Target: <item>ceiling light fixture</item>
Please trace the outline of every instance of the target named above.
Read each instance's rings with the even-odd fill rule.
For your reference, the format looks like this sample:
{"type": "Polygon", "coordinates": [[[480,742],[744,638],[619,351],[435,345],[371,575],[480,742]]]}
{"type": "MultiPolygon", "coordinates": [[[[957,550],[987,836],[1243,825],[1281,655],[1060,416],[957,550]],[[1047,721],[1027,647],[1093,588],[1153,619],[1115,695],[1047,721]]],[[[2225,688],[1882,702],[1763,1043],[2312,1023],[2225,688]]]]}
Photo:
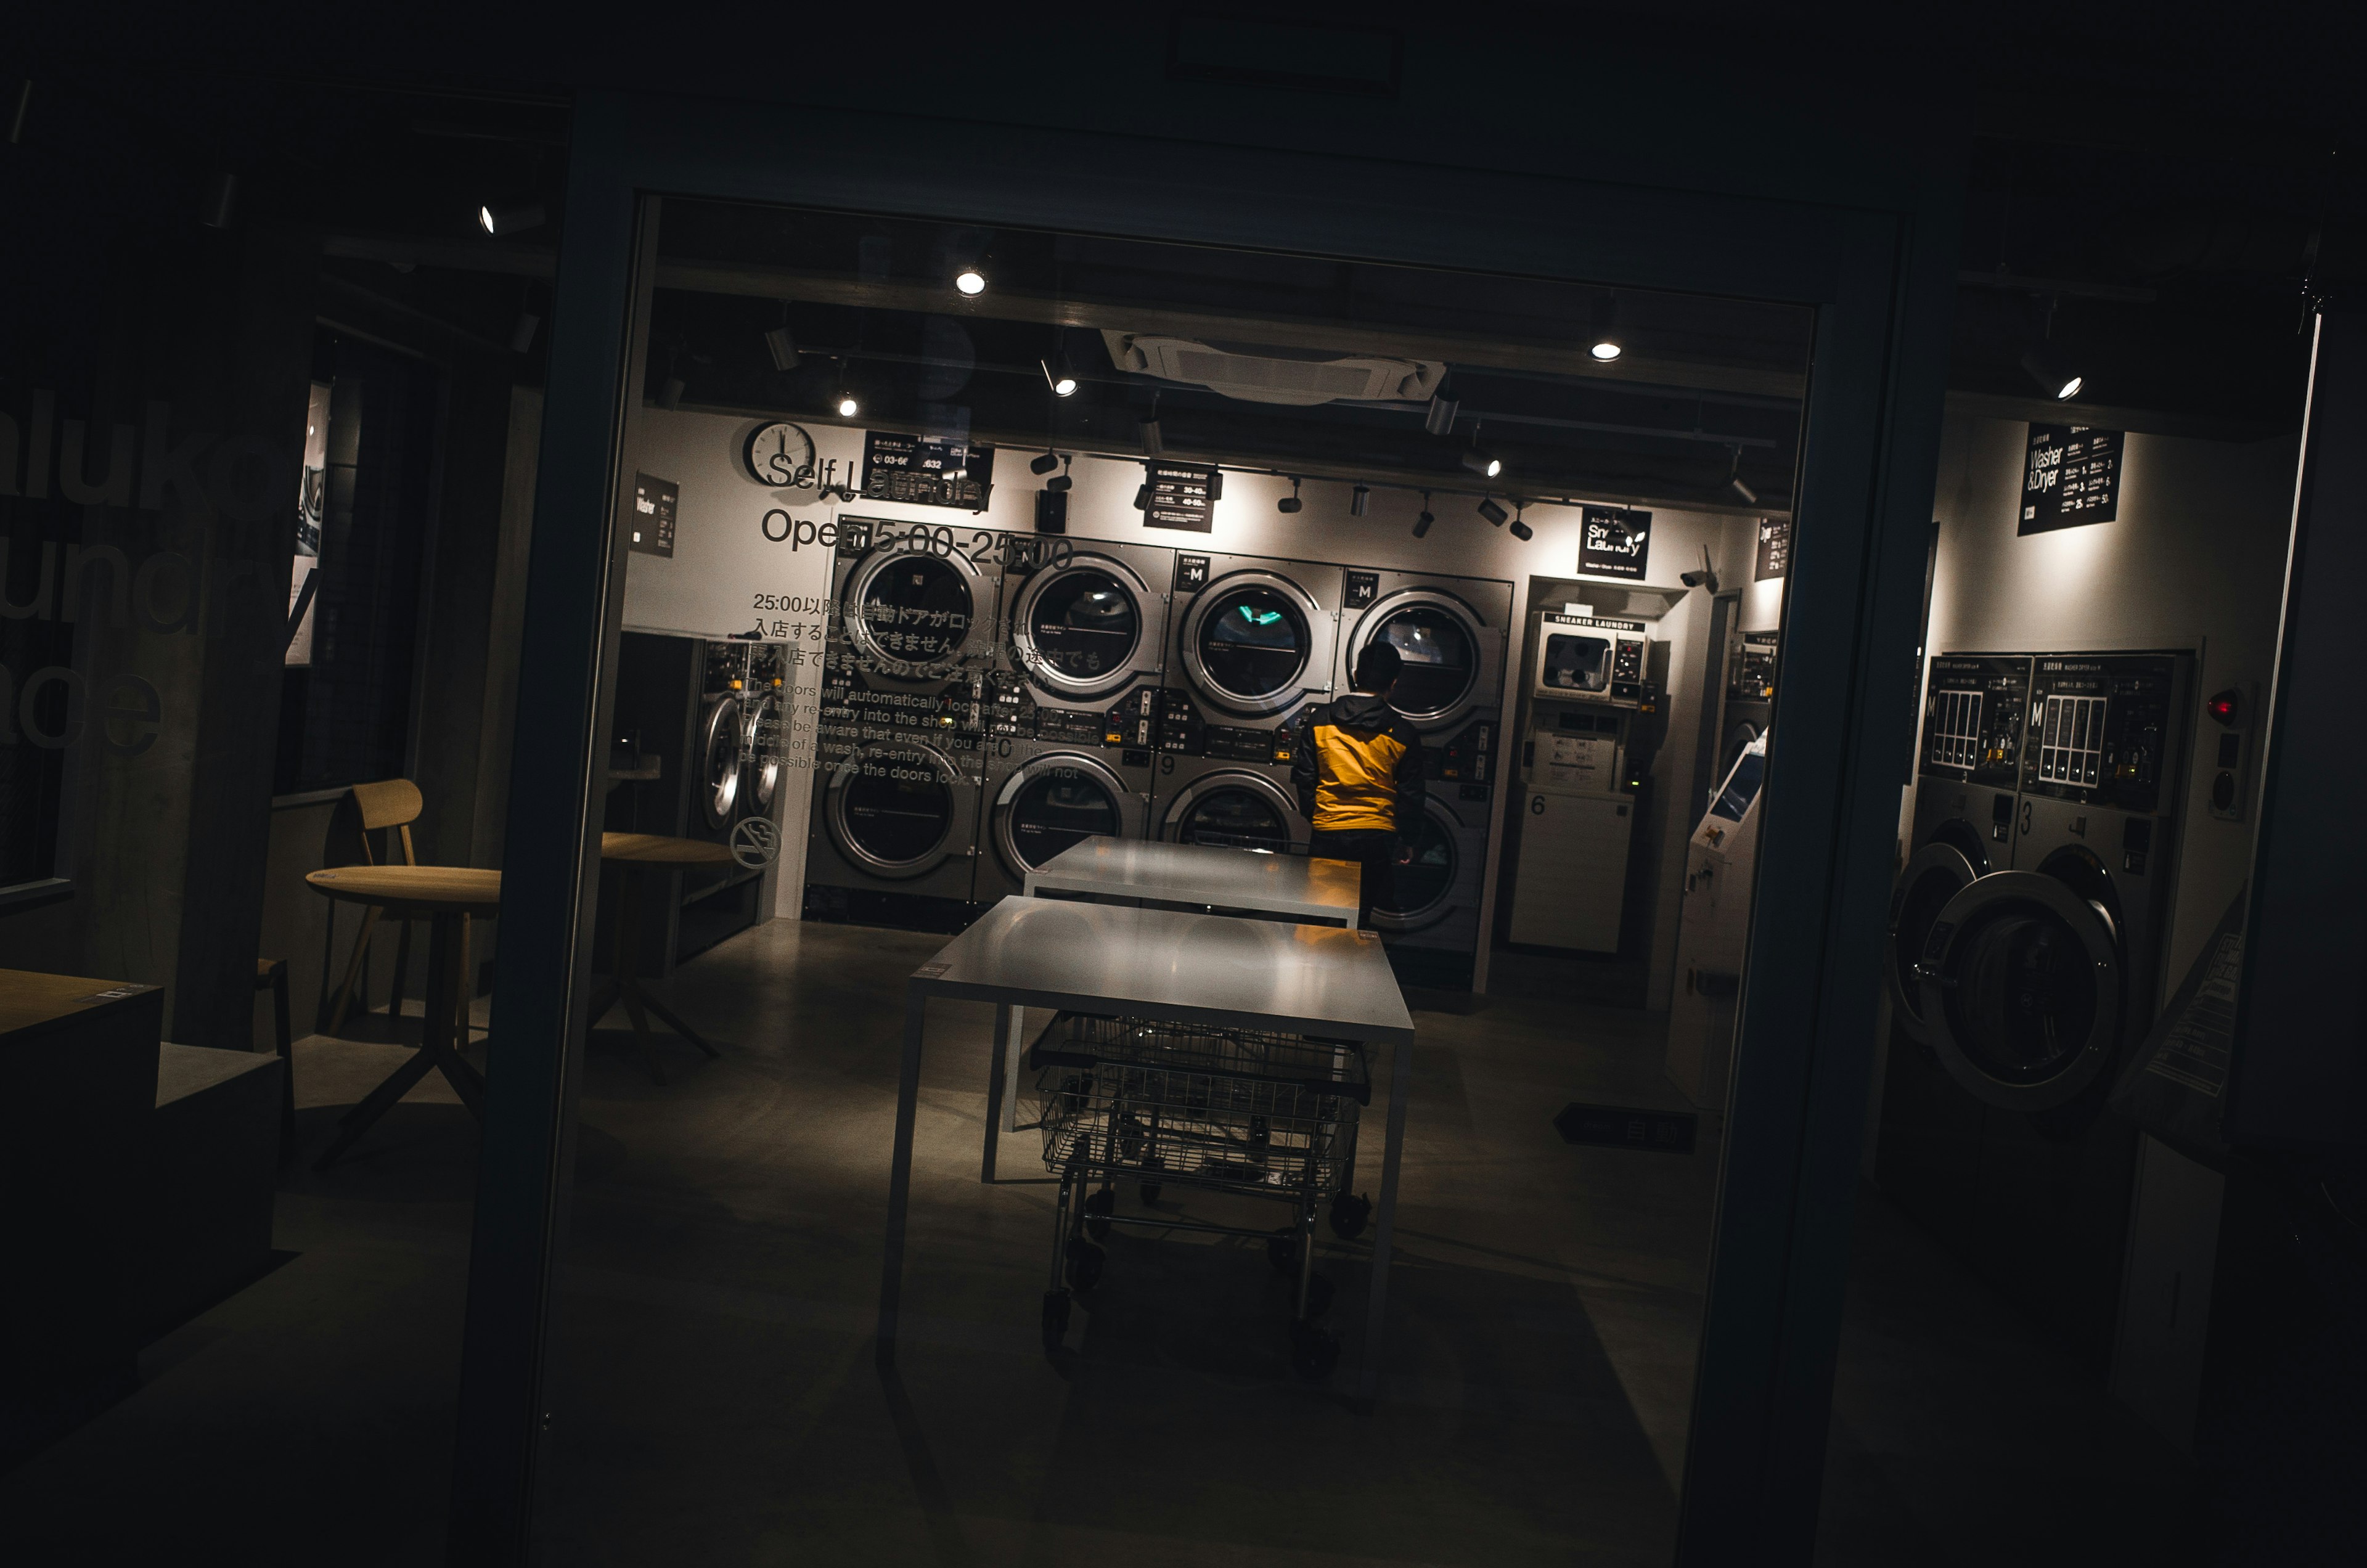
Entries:
{"type": "Polygon", "coordinates": [[[1055,396],[1064,398],[1074,395],[1080,383],[1064,352],[1048,360],[1039,360],[1039,366],[1043,372],[1048,386],[1055,396]]]}
{"type": "Polygon", "coordinates": [[[1513,536],[1524,542],[1534,538],[1534,529],[1524,522],[1520,514],[1524,507],[1524,502],[1515,501],[1515,515],[1510,525],[1509,530],[1513,536]]]}
{"type": "Polygon", "coordinates": [[[763,333],[763,340],[772,363],[777,371],[787,372],[798,369],[802,360],[790,328],[786,323],[763,333]]]}
{"type": "Polygon", "coordinates": [[[1501,476],[1503,468],[1502,460],[1475,446],[1466,450],[1461,457],[1462,467],[1470,471],[1490,479],[1501,476]]]}
{"type": "Polygon", "coordinates": [[[1597,303],[1594,314],[1593,340],[1589,349],[1590,355],[1599,363],[1608,363],[1617,360],[1624,352],[1624,344],[1617,330],[1617,301],[1615,294],[1609,294],[1597,303]]]}
{"type": "Polygon", "coordinates": [[[1434,515],[1431,509],[1431,493],[1425,491],[1422,494],[1422,507],[1412,527],[1412,536],[1417,538],[1424,537],[1435,520],[1434,515]]]}
{"type": "Polygon", "coordinates": [[[1303,502],[1299,493],[1301,483],[1300,479],[1294,477],[1291,481],[1293,487],[1291,495],[1281,499],[1277,503],[1277,511],[1285,514],[1296,514],[1303,509],[1303,502]]]}
{"type": "Polygon", "coordinates": [[[1059,465],[1059,457],[1056,451],[1049,449],[1031,460],[1029,466],[1032,473],[1039,476],[1049,473],[1052,469],[1059,465]]]}
{"type": "Polygon", "coordinates": [[[1446,396],[1443,389],[1433,396],[1425,411],[1424,426],[1426,433],[1434,436],[1443,436],[1451,433],[1459,412],[1459,400],[1446,396]]]}
{"type": "Polygon", "coordinates": [[[2085,378],[2046,343],[2033,343],[2025,349],[2021,359],[2022,366],[2049,397],[2058,401],[2070,400],[2080,393],[2085,378]]]}
{"type": "Polygon", "coordinates": [[[1367,514],[1370,496],[1369,488],[1360,482],[1352,489],[1350,512],[1352,516],[1361,517],[1367,514]]]}
{"type": "Polygon", "coordinates": [[[953,282],[957,291],[967,297],[976,297],[983,293],[987,287],[987,278],[976,265],[965,266],[956,274],[953,282]]]}
{"type": "Polygon", "coordinates": [[[1491,498],[1483,498],[1477,508],[1479,514],[1494,525],[1501,526],[1506,523],[1509,515],[1502,507],[1491,498]]]}
{"type": "Polygon", "coordinates": [[[1741,446],[1738,446],[1732,448],[1732,461],[1727,484],[1729,489],[1747,504],[1757,505],[1759,499],[1758,494],[1741,477],[1739,471],[1742,451],[1741,446]]]}
{"type": "Polygon", "coordinates": [[[1138,421],[1138,434],[1142,452],[1147,456],[1160,456],[1163,451],[1163,435],[1161,423],[1155,412],[1138,421]]]}
{"type": "Polygon", "coordinates": [[[1150,495],[1150,485],[1146,481],[1138,485],[1133,499],[1133,508],[1139,512],[1147,512],[1150,495]]]}
{"type": "Polygon", "coordinates": [[[479,227],[488,235],[505,236],[541,226],[547,220],[546,209],[538,204],[527,204],[497,209],[488,204],[481,205],[478,215],[479,227]]]}
{"type": "Polygon", "coordinates": [[[1060,458],[1063,472],[1046,482],[1045,490],[1058,493],[1064,493],[1071,489],[1074,480],[1068,469],[1070,456],[1063,454],[1060,458]]]}

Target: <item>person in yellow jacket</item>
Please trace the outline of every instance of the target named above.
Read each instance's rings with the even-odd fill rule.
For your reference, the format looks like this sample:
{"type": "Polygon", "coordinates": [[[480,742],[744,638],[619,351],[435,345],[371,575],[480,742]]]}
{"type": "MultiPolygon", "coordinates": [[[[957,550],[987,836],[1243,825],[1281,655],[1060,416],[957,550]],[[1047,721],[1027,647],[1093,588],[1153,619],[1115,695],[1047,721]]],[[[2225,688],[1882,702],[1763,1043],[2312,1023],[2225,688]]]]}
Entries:
{"type": "Polygon", "coordinates": [[[1362,651],[1353,671],[1352,694],[1304,710],[1296,723],[1292,767],[1301,809],[1313,827],[1310,855],[1356,863],[1362,869],[1359,927],[1368,929],[1373,907],[1395,908],[1395,869],[1408,855],[1406,838],[1421,820],[1424,793],[1423,752],[1418,732],[1387,701],[1402,667],[1402,656],[1392,643],[1378,639],[1362,651]]]}

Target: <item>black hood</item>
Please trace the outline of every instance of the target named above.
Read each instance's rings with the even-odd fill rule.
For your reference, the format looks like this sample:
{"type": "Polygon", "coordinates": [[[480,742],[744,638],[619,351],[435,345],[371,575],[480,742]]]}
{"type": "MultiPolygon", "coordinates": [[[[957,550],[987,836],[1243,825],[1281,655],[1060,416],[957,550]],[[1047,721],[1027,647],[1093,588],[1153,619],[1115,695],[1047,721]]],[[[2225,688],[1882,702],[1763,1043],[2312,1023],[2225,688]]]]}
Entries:
{"type": "Polygon", "coordinates": [[[1338,698],[1331,705],[1335,723],[1354,728],[1386,728],[1399,716],[1386,699],[1378,695],[1362,693],[1350,693],[1338,698]]]}

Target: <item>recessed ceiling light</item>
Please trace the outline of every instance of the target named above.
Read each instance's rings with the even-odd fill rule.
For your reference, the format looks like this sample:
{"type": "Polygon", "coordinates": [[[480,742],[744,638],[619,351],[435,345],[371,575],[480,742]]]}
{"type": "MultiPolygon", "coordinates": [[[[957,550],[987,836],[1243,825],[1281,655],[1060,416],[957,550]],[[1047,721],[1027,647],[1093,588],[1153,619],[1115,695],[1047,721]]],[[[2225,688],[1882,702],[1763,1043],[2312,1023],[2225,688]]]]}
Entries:
{"type": "Polygon", "coordinates": [[[1618,359],[1624,351],[1622,344],[1609,338],[1603,338],[1594,343],[1589,350],[1591,356],[1600,362],[1607,363],[1618,359]]]}
{"type": "Polygon", "coordinates": [[[841,392],[836,404],[836,411],[841,417],[853,418],[859,411],[859,402],[851,392],[841,392]]]}
{"type": "Polygon", "coordinates": [[[954,284],[957,290],[965,296],[974,297],[983,293],[987,286],[987,281],[982,272],[973,265],[964,268],[956,275],[954,284]]]}

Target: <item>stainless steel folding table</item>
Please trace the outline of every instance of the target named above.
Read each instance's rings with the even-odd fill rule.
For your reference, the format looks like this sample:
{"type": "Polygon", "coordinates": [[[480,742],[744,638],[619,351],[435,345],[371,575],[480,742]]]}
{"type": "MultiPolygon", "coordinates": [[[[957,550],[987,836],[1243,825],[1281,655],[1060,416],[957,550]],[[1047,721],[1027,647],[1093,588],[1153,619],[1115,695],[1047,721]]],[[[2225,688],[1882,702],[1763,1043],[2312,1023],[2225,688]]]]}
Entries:
{"type": "Polygon", "coordinates": [[[908,987],[878,1331],[878,1355],[883,1367],[893,1360],[905,1243],[920,1072],[929,1000],[939,997],[991,1003],[997,1010],[984,1156],[989,1180],[1002,1117],[1006,1060],[1017,1047],[1010,1023],[1015,1008],[1037,1008],[1218,1027],[1285,1032],[1391,1048],[1392,1063],[1365,1331],[1358,1352],[1360,1392],[1369,1400],[1376,1386],[1410,1071],[1413,1024],[1376,932],[1056,899],[1005,898],[912,975],[908,987]]]}

